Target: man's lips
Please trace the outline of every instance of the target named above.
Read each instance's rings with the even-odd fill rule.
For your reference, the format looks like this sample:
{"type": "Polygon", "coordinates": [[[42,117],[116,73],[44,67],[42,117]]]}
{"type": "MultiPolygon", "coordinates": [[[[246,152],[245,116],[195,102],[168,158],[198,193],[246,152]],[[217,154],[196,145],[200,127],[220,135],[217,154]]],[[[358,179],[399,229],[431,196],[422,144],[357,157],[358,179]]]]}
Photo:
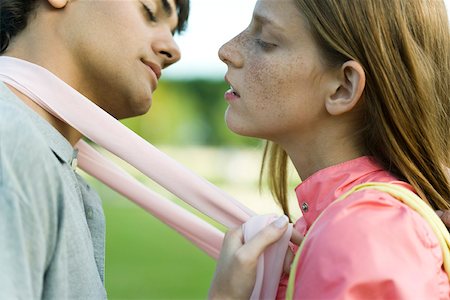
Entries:
{"type": "Polygon", "coordinates": [[[158,78],[158,81],[161,76],[161,67],[157,64],[150,61],[142,60],[141,61],[151,69],[156,76],[157,80],[158,78]]]}

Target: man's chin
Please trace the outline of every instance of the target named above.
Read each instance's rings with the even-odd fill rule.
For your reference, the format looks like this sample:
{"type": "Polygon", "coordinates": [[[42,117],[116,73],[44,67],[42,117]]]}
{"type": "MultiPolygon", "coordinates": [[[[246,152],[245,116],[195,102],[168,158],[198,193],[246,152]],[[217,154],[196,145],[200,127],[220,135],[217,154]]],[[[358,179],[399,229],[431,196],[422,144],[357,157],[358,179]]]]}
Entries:
{"type": "Polygon", "coordinates": [[[110,113],[113,117],[120,120],[143,115],[147,113],[150,110],[151,106],[151,99],[146,102],[145,103],[135,104],[127,108],[127,109],[123,108],[116,111],[110,113]]]}
{"type": "Polygon", "coordinates": [[[135,103],[134,104],[131,108],[130,111],[130,115],[127,117],[133,117],[143,115],[147,113],[150,109],[152,105],[152,98],[151,96],[143,100],[141,100],[135,103]]]}

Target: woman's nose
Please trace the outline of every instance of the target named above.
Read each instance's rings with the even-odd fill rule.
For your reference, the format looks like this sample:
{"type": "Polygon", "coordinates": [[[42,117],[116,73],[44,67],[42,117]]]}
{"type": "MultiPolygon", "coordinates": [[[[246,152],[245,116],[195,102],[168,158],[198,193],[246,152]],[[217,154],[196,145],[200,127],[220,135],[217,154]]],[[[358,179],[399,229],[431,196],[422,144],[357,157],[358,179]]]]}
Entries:
{"type": "Polygon", "coordinates": [[[220,47],[219,51],[218,52],[219,58],[226,64],[230,67],[231,66],[238,68],[243,66],[243,58],[241,54],[237,48],[236,45],[240,44],[236,42],[238,36],[237,36],[220,47]]]}
{"type": "Polygon", "coordinates": [[[228,55],[227,50],[227,43],[224,44],[219,48],[218,55],[221,61],[222,61],[226,64],[228,64],[228,58],[227,60],[228,55]]]}

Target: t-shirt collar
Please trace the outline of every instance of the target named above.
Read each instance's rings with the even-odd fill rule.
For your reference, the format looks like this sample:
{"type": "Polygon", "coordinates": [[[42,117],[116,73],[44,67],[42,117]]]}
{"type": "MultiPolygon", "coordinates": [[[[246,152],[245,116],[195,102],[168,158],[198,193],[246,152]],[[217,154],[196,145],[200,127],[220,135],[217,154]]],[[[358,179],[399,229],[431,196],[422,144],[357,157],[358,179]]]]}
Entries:
{"type": "Polygon", "coordinates": [[[21,109],[25,111],[35,125],[37,129],[41,132],[50,148],[60,161],[68,164],[72,166],[76,164],[76,160],[78,151],[74,149],[65,137],[44,119],[19,99],[17,97],[4,83],[0,82],[0,88],[3,93],[9,93],[11,97],[7,97],[3,99],[13,99],[18,101],[10,101],[11,104],[15,105],[21,109]]]}

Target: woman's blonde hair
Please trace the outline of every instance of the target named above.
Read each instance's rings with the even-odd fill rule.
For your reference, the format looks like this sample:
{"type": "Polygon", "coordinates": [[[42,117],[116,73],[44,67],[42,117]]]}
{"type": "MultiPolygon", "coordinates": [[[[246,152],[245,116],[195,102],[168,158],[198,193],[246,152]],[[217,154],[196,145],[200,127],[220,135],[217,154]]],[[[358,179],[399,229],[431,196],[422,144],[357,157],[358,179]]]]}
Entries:
{"type": "MultiPolygon", "coordinates": [[[[322,52],[324,58],[329,67],[340,66],[344,61],[353,60],[358,62],[363,66],[366,76],[366,84],[362,99],[361,129],[359,137],[367,155],[374,157],[379,164],[398,177],[410,183],[421,197],[429,202],[434,209],[450,209],[449,177],[447,168],[450,164],[450,83],[449,79],[450,63],[450,41],[449,24],[444,0],[291,0],[295,1],[322,52]]],[[[287,202],[287,154],[277,145],[268,141],[265,149],[261,171],[262,176],[267,162],[269,186],[285,212],[289,213],[287,202]]]]}

